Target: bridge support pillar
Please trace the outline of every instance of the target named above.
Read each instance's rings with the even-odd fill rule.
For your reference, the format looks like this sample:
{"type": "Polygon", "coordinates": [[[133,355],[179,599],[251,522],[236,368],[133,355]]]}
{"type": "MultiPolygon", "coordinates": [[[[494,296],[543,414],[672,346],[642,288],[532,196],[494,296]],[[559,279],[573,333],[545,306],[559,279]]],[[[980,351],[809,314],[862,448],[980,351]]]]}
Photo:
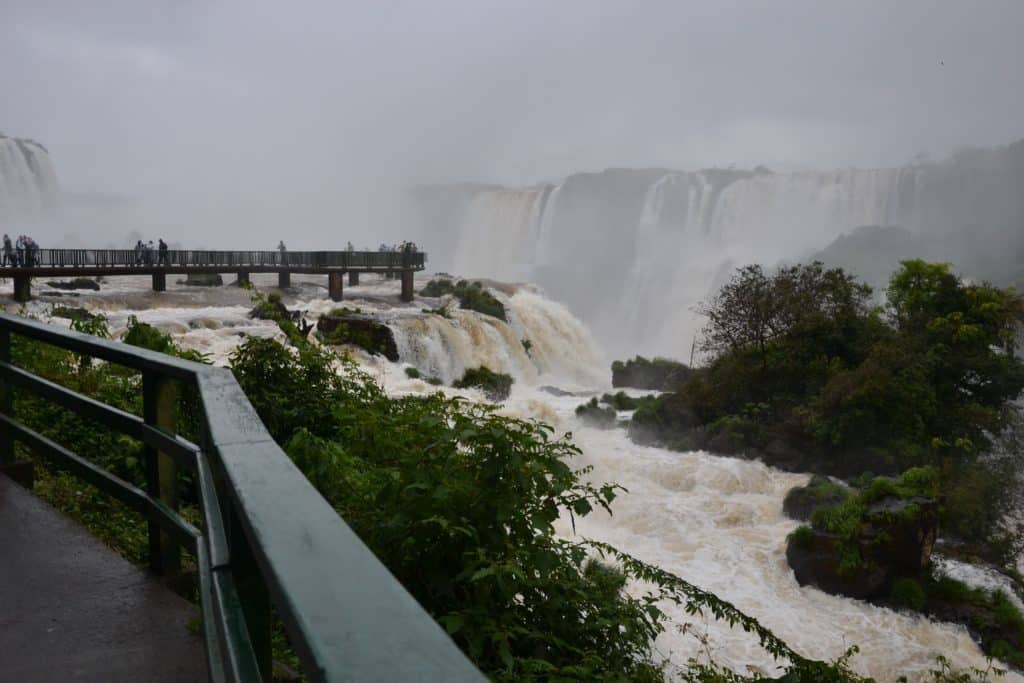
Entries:
{"type": "Polygon", "coordinates": [[[250,275],[249,271],[239,271],[237,276],[237,280],[238,286],[243,287],[247,286],[251,284],[250,275]]]}
{"type": "Polygon", "coordinates": [[[14,275],[14,298],[16,302],[24,303],[29,301],[31,297],[31,289],[30,285],[31,279],[29,275],[14,275]]]}
{"type": "Polygon", "coordinates": [[[166,291],[166,273],[162,272],[157,272],[152,274],[152,290],[154,291],[161,292],[166,291]]]}
{"type": "Polygon", "coordinates": [[[349,286],[359,286],[359,271],[349,271],[348,276],[349,283],[348,281],[349,286]]]}
{"type": "Polygon", "coordinates": [[[414,293],[414,271],[410,270],[403,270],[401,273],[401,300],[407,302],[413,301],[414,293]]]}
{"type": "Polygon", "coordinates": [[[343,273],[339,271],[333,271],[329,273],[329,281],[328,286],[330,299],[334,301],[339,302],[343,300],[343,273]]]}
{"type": "Polygon", "coordinates": [[[289,288],[291,284],[290,272],[286,271],[278,272],[278,288],[282,289],[289,288]]]}

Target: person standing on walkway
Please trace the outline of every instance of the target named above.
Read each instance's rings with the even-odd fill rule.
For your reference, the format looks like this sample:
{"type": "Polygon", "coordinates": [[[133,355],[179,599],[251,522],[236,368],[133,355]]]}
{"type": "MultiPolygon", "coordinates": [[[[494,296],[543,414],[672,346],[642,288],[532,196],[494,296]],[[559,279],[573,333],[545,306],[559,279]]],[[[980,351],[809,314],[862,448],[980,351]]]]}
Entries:
{"type": "Polygon", "coordinates": [[[6,266],[10,265],[15,266],[17,265],[14,253],[14,249],[9,235],[5,234],[3,236],[3,265],[6,266]]]}
{"type": "Polygon", "coordinates": [[[169,262],[168,245],[160,238],[158,239],[159,245],[159,261],[161,265],[169,266],[169,262]]]}
{"type": "Polygon", "coordinates": [[[287,249],[285,244],[282,239],[277,247],[281,255],[280,259],[281,265],[287,265],[287,249]]]}
{"type": "Polygon", "coordinates": [[[15,248],[16,246],[16,254],[19,267],[25,264],[25,235],[19,235],[16,241],[15,248]]]}

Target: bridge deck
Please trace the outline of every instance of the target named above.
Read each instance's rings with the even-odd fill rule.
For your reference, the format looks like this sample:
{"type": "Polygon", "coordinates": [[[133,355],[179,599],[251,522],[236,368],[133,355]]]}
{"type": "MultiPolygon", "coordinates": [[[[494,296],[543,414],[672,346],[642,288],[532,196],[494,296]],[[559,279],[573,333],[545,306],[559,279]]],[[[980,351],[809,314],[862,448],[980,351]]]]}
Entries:
{"type": "Polygon", "coordinates": [[[199,611],[161,584],[157,578],[125,560],[70,520],[0,473],[0,681],[124,681],[189,682],[207,679],[201,638],[190,633],[188,623],[199,611]]]}

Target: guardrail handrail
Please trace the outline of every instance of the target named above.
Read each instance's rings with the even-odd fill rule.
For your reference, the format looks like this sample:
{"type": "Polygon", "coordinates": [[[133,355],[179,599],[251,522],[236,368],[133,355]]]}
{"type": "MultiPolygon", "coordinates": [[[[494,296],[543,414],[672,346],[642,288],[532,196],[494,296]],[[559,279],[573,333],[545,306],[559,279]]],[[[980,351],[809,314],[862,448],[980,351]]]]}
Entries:
{"type": "Polygon", "coordinates": [[[14,251],[8,259],[0,262],[0,268],[139,268],[155,267],[188,268],[222,267],[229,270],[248,267],[294,269],[302,268],[325,269],[421,269],[425,266],[426,253],[417,251],[275,251],[172,250],[96,249],[38,249],[14,251]],[[16,265],[10,265],[11,259],[16,259],[16,265]]]}
{"type": "Polygon", "coordinates": [[[207,660],[211,681],[250,681],[270,678],[270,606],[276,609],[311,681],[483,681],[483,677],[445,633],[362,542],[274,442],[230,371],[0,313],[0,462],[11,457],[16,440],[110,494],[149,519],[150,565],[156,571],[167,569],[179,544],[196,557],[207,660]],[[142,442],[146,449],[147,488],[140,490],[27,427],[13,415],[12,388],[24,389],[142,442]],[[10,351],[12,333],[140,371],[143,379],[144,417],[123,412],[12,365],[10,351]],[[197,388],[202,404],[200,446],[173,434],[174,381],[197,388]],[[173,491],[175,465],[194,471],[204,528],[198,530],[176,513],[173,491]]]}

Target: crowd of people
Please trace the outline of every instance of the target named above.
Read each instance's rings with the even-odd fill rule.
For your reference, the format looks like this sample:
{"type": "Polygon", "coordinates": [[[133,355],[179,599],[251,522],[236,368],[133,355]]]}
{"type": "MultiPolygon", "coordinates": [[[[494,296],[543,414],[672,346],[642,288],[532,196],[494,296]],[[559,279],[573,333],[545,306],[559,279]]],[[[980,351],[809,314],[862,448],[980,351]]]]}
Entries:
{"type": "Polygon", "coordinates": [[[156,247],[151,239],[145,244],[140,238],[134,247],[135,257],[135,261],[137,265],[150,265],[157,263],[164,265],[169,265],[168,250],[168,245],[160,238],[156,247]],[[153,258],[158,255],[158,259],[153,258]]]}
{"type": "Polygon", "coordinates": [[[39,246],[33,238],[25,235],[19,235],[14,243],[8,235],[3,234],[3,247],[2,266],[31,267],[38,262],[38,256],[39,246]]]}

